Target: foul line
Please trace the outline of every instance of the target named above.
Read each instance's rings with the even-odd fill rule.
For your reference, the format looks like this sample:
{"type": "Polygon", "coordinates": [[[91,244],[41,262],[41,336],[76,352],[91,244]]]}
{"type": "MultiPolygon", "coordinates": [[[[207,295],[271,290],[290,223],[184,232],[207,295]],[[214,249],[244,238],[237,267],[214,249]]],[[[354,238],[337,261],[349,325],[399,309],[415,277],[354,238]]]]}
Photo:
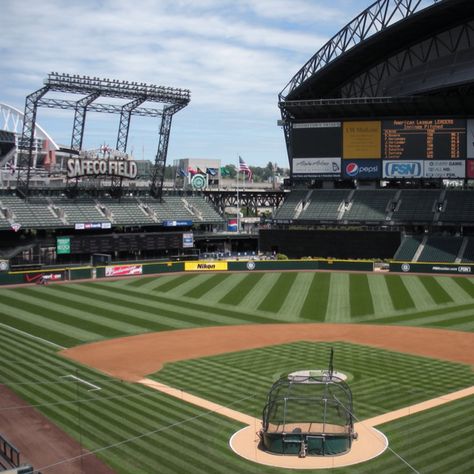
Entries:
{"type": "Polygon", "coordinates": [[[92,387],[94,387],[87,390],[88,391],[92,391],[101,390],[101,387],[98,386],[76,376],[72,374],[68,374],[61,377],[62,378],[70,378],[75,380],[79,382],[88,386],[92,387]]]}
{"type": "Polygon", "coordinates": [[[67,348],[51,341],[45,339],[38,336],[35,336],[31,334],[26,332],[10,326],[0,322],[0,326],[11,330],[15,332],[17,332],[33,339],[36,339],[43,342],[57,347],[61,349],[65,349],[67,348]]]}

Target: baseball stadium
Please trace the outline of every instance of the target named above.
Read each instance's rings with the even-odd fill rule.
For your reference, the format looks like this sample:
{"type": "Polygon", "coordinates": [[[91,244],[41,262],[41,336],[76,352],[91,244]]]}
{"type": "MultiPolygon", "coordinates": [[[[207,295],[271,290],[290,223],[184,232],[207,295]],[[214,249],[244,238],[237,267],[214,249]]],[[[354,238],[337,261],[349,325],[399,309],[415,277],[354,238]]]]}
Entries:
{"type": "MultiPolygon", "coordinates": [[[[227,172],[218,160],[166,162],[173,118],[192,101],[189,89],[53,72],[26,97],[24,110],[0,103],[0,472],[19,474],[294,473],[474,473],[474,3],[470,0],[378,0],[371,4],[338,32],[303,65],[276,96],[291,174],[280,189],[222,186],[227,172]],[[155,162],[136,160],[127,146],[130,123],[137,116],[159,121],[155,162]],[[119,115],[116,145],[91,150],[83,146],[88,112],[119,115]],[[39,108],[70,110],[73,119],[70,145],[62,145],[37,120],[39,108]]],[[[248,177],[253,171],[242,159],[236,176],[248,177]]]]}

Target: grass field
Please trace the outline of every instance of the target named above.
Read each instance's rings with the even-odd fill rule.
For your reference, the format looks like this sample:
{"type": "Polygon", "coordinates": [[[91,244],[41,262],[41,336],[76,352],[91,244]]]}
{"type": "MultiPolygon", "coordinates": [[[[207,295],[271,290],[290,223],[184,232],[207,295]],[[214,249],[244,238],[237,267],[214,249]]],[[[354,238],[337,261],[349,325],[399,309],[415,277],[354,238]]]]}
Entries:
{"type": "MultiPolygon", "coordinates": [[[[474,331],[474,281],[468,278],[327,273],[275,273],[198,274],[176,275],[38,287],[0,288],[0,379],[92,450],[116,445],[97,453],[120,473],[280,473],[292,471],[256,466],[237,457],[227,448],[230,436],[240,427],[239,423],[220,417],[143,387],[114,380],[57,356],[59,346],[68,347],[87,342],[140,333],[207,326],[276,322],[341,322],[414,325],[474,331]],[[72,375],[101,387],[99,391],[87,392],[88,386],[66,375],[72,375]]],[[[338,371],[344,369],[351,373],[358,417],[364,418],[473,384],[472,370],[465,366],[337,342],[336,357],[338,371]]],[[[303,342],[168,365],[155,377],[225,404],[244,399],[233,407],[258,416],[262,396],[277,376],[289,370],[305,368],[314,360],[326,362],[327,345],[303,342]],[[218,380],[219,390],[211,389],[218,380]]],[[[473,438],[473,397],[384,425],[383,430],[390,438],[391,447],[415,466],[419,472],[473,472],[468,440],[473,438]]],[[[382,457],[361,466],[336,471],[355,473],[378,472],[401,473],[414,471],[388,451],[382,457]]]]}

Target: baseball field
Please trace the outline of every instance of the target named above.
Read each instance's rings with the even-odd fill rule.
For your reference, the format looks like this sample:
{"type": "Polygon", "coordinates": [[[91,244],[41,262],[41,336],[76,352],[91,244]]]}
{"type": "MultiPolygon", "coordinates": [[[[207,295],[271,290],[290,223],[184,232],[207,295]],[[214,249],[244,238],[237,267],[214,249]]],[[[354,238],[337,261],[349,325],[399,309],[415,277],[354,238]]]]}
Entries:
{"type": "MultiPolygon", "coordinates": [[[[90,466],[91,459],[100,458],[117,473],[280,473],[297,471],[258,465],[237,456],[229,447],[229,440],[244,424],[135,383],[144,376],[254,417],[260,417],[268,390],[277,378],[291,371],[326,367],[331,346],[335,351],[335,368],[347,374],[354,396],[354,416],[359,421],[434,398],[474,385],[474,279],[465,277],[309,272],[251,272],[247,273],[198,273],[34,286],[0,288],[0,431],[18,446],[32,434],[58,427],[77,441],[69,451],[56,452],[53,446],[30,443],[25,453],[42,473],[100,472],[90,466]],[[46,417],[52,425],[33,417],[38,412],[46,417]],[[81,350],[81,357],[71,357],[68,351],[81,350]],[[219,326],[229,327],[226,333],[215,330],[219,326]],[[129,347],[127,341],[136,340],[140,343],[129,347]],[[10,396],[10,389],[22,398],[10,396]]],[[[470,396],[377,426],[388,437],[390,450],[366,463],[335,470],[342,473],[474,473],[474,396],[470,396]]]]}

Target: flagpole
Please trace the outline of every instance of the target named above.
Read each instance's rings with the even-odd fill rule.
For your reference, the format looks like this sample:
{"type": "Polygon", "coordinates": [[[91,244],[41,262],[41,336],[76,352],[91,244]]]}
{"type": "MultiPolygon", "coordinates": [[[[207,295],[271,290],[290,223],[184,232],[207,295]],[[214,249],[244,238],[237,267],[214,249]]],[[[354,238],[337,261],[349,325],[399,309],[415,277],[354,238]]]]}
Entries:
{"type": "Polygon", "coordinates": [[[236,183],[237,189],[237,233],[240,233],[240,206],[239,187],[239,167],[237,167],[237,179],[236,183]]]}

